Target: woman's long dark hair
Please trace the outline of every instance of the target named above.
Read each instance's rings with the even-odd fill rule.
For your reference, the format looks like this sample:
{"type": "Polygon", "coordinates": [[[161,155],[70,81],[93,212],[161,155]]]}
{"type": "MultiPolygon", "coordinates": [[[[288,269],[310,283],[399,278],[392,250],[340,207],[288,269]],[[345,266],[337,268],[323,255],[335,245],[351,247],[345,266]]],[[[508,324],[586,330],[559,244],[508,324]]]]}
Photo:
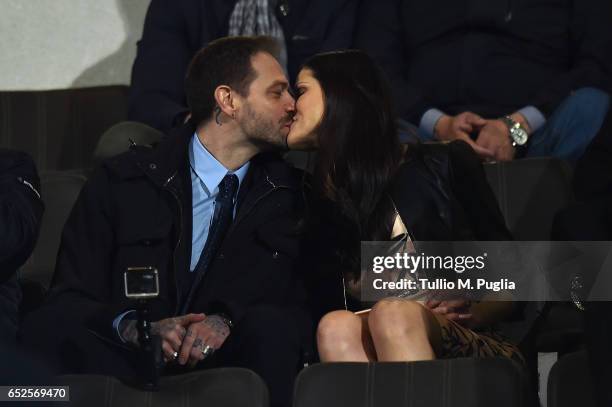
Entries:
{"type": "Polygon", "coordinates": [[[362,51],[348,50],[315,55],[304,64],[304,68],[310,69],[322,87],[325,106],[322,120],[316,131],[319,141],[318,160],[314,170],[313,189],[317,196],[331,200],[338,206],[342,214],[358,228],[359,240],[388,240],[390,231],[390,223],[393,207],[387,196],[389,184],[402,159],[402,151],[398,135],[390,91],[382,72],[373,60],[362,51]]]}

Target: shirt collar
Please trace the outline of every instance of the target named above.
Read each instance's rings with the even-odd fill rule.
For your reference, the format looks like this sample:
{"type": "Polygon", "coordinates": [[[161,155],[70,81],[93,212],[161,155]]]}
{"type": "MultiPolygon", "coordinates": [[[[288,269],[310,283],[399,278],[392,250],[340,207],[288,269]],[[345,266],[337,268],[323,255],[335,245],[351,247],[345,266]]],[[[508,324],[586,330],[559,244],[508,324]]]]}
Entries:
{"type": "Polygon", "coordinates": [[[196,132],[189,143],[189,160],[192,169],[203,184],[209,195],[218,193],[218,186],[226,174],[234,174],[238,177],[239,183],[239,188],[249,168],[250,162],[248,161],[235,171],[230,171],[213,156],[200,141],[196,132]]]}

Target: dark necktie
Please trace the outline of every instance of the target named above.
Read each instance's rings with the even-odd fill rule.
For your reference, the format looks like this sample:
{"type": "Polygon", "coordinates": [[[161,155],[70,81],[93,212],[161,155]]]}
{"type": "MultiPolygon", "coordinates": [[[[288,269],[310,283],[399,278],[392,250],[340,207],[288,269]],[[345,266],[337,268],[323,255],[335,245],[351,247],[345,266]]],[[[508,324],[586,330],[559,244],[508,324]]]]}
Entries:
{"type": "Polygon", "coordinates": [[[227,174],[222,180],[219,185],[219,192],[216,198],[213,219],[209,232],[208,237],[194,271],[194,280],[189,290],[189,294],[183,306],[183,313],[185,313],[192,302],[192,298],[209,266],[214,258],[233,219],[234,199],[235,198],[239,183],[238,177],[234,174],[227,174]]]}

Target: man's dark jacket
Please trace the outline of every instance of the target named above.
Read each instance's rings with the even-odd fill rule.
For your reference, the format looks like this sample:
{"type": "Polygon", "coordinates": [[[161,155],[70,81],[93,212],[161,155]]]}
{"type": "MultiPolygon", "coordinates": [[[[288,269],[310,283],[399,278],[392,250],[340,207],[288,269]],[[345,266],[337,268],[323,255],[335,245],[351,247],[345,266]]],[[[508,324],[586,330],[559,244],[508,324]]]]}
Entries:
{"type": "Polygon", "coordinates": [[[529,105],[535,106],[546,116],[550,115],[571,91],[583,87],[590,86],[606,89],[610,66],[612,17],[612,2],[607,0],[447,0],[415,1],[407,0],[364,0],[356,32],[356,46],[365,50],[379,62],[390,78],[398,111],[401,117],[418,125],[424,112],[433,107],[453,115],[470,110],[488,118],[500,117],[529,105]]]}
{"type": "Polygon", "coordinates": [[[26,261],[33,251],[38,235],[44,208],[40,195],[40,180],[33,161],[26,153],[4,149],[0,149],[0,339],[14,341],[17,329],[18,313],[21,294],[16,275],[18,268],[26,261]]]}
{"type": "MultiPolygon", "coordinates": [[[[92,176],[83,189],[64,228],[56,269],[47,305],[71,317],[73,323],[84,325],[99,336],[115,341],[116,335],[112,328],[113,319],[122,312],[135,307],[125,298],[123,274],[127,267],[154,266],[159,270],[160,296],[153,304],[151,320],[158,320],[177,315],[186,298],[184,279],[188,276],[192,241],[192,198],[188,156],[188,142],[194,133],[193,127],[185,126],[179,132],[168,137],[155,149],[139,147],[106,162],[92,176]]],[[[235,220],[187,308],[187,312],[224,313],[238,326],[249,307],[256,305],[299,306],[302,299],[301,284],[294,270],[294,261],[298,254],[298,242],[295,235],[297,223],[301,215],[300,172],[290,167],[276,154],[260,154],[252,159],[249,170],[239,190],[235,220]]]]}
{"type": "MultiPolygon", "coordinates": [[[[145,20],[142,38],[138,44],[137,56],[133,67],[130,91],[129,110],[129,120],[139,121],[165,132],[181,123],[187,114],[184,86],[184,79],[188,65],[197,51],[215,39],[227,36],[229,28],[229,19],[237,0],[152,0],[145,20]]],[[[287,49],[289,78],[294,79],[304,60],[316,53],[351,47],[353,37],[353,29],[359,0],[287,0],[289,13],[284,17],[276,7],[277,18],[283,29],[287,49]]]]}

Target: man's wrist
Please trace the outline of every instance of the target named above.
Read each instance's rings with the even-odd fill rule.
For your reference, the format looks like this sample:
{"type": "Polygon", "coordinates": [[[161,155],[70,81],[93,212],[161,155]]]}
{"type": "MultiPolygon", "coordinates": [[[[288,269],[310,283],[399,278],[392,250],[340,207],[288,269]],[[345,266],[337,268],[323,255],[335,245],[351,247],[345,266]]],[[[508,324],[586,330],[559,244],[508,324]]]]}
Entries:
{"type": "Polygon", "coordinates": [[[445,113],[438,109],[432,108],[425,112],[421,118],[419,125],[419,136],[422,140],[429,141],[433,140],[435,137],[435,127],[439,120],[445,113]]]}
{"type": "Polygon", "coordinates": [[[530,124],[522,114],[518,112],[516,112],[508,116],[511,118],[511,119],[519,123],[524,130],[530,135],[532,134],[532,130],[530,124]]]}
{"type": "Polygon", "coordinates": [[[504,134],[506,135],[508,141],[511,145],[515,149],[525,145],[529,138],[529,134],[527,129],[517,120],[516,120],[511,116],[504,116],[496,121],[497,123],[501,123],[500,126],[503,127],[504,134]]]}
{"type": "Polygon", "coordinates": [[[452,120],[451,116],[446,115],[442,115],[436,122],[433,129],[433,134],[434,138],[438,140],[442,140],[446,139],[447,130],[451,120],[452,120]]]}
{"type": "Polygon", "coordinates": [[[215,314],[215,315],[220,318],[227,327],[232,331],[234,327],[234,323],[233,322],[229,317],[228,315],[223,313],[215,314]]]}
{"type": "Polygon", "coordinates": [[[137,325],[137,321],[129,319],[123,319],[119,324],[118,328],[119,332],[120,339],[127,343],[131,344],[135,346],[139,346],[137,325]]]}

